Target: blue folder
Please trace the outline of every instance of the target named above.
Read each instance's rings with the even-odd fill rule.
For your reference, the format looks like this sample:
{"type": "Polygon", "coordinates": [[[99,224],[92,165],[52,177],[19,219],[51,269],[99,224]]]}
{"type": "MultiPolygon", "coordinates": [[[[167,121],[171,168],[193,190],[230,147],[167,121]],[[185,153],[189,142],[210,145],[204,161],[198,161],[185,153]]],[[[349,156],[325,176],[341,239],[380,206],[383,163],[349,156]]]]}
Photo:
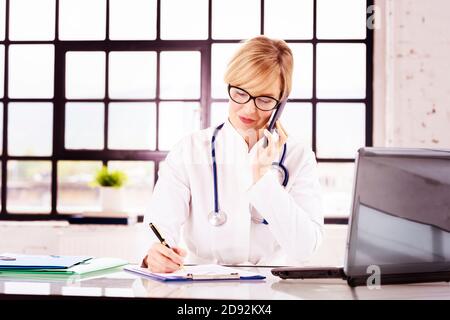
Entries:
{"type": "Polygon", "coordinates": [[[92,256],[88,256],[48,255],[29,255],[9,253],[0,254],[0,270],[13,270],[36,269],[62,269],[69,268],[93,258],[92,256]]]}
{"type": "Polygon", "coordinates": [[[142,276],[156,280],[167,282],[178,281],[211,281],[234,280],[242,281],[249,280],[264,280],[266,277],[257,273],[241,270],[239,270],[223,266],[210,264],[211,265],[201,265],[185,266],[179,271],[171,273],[154,273],[147,269],[136,265],[129,265],[123,268],[124,270],[141,275],[142,276]]]}

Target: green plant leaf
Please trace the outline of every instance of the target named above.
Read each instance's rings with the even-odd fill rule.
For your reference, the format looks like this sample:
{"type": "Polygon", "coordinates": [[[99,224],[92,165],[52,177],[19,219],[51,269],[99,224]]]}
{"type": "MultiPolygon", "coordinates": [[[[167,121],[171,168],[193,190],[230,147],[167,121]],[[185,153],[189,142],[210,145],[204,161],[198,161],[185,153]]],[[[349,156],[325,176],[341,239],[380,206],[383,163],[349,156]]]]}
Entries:
{"type": "Polygon", "coordinates": [[[107,166],[103,166],[97,173],[94,180],[92,184],[96,186],[109,187],[119,188],[123,186],[126,182],[128,178],[126,174],[122,171],[119,170],[111,171],[108,170],[107,166]]]}

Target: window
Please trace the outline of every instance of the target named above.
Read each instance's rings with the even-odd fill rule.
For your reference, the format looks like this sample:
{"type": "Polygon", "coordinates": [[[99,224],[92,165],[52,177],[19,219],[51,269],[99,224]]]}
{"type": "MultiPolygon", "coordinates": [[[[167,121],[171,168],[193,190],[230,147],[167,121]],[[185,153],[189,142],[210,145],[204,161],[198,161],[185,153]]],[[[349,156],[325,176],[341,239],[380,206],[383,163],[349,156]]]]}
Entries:
{"type": "Polygon", "coordinates": [[[281,120],[289,133],[314,150],[318,159],[320,177],[325,193],[326,216],[348,217],[354,166],[354,157],[359,147],[372,144],[372,90],[370,85],[372,73],[372,31],[366,28],[366,7],[373,1],[355,0],[192,0],[0,0],[0,95],[2,102],[0,110],[1,187],[1,219],[66,219],[68,214],[99,209],[99,191],[89,185],[101,165],[125,170],[130,178],[125,190],[127,209],[143,214],[151,196],[159,165],[176,142],[186,133],[223,122],[227,115],[227,93],[223,78],[226,64],[241,40],[261,34],[285,39],[293,50],[295,62],[293,89],[281,120]]]}

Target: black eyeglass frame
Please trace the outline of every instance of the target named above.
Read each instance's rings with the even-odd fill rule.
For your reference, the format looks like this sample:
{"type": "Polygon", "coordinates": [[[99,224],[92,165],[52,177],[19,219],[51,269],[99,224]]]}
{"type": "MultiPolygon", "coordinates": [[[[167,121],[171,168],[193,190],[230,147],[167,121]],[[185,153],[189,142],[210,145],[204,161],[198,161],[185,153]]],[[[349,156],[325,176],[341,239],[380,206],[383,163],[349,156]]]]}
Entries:
{"type": "Polygon", "coordinates": [[[252,99],[256,108],[262,111],[271,111],[277,108],[280,104],[280,100],[278,100],[270,96],[253,96],[245,90],[239,87],[228,84],[228,94],[231,100],[239,104],[244,104],[250,101],[252,99]],[[276,103],[274,107],[270,109],[263,109],[257,106],[256,101],[257,98],[268,98],[273,100],[277,102],[276,103]],[[247,101],[243,102],[239,102],[233,99],[231,95],[230,90],[233,88],[238,89],[246,93],[249,97],[247,101]]]}

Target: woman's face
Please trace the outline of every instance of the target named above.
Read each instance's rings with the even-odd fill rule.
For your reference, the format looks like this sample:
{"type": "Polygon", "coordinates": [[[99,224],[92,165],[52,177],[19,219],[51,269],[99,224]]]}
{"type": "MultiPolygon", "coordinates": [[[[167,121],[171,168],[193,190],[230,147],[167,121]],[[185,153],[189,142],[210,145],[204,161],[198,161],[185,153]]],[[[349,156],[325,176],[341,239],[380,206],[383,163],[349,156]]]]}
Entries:
{"type": "MultiPolygon", "coordinates": [[[[261,110],[256,107],[253,99],[250,99],[246,104],[239,104],[230,99],[229,100],[229,117],[230,121],[236,129],[246,132],[257,131],[262,128],[268,122],[271,115],[274,110],[266,111],[261,110]]],[[[280,87],[278,81],[277,81],[269,88],[263,92],[255,92],[243,86],[241,88],[248,92],[251,96],[269,96],[278,100],[280,95],[280,87]]]]}

